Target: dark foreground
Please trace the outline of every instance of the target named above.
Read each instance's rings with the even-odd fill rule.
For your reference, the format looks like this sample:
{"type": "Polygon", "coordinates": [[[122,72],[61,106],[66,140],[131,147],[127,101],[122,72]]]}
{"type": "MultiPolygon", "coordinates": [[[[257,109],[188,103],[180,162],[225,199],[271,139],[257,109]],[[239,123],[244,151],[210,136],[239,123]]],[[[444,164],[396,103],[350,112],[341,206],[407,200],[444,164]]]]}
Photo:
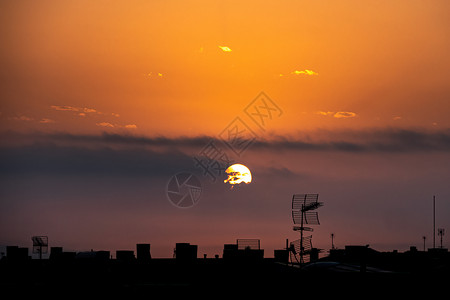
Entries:
{"type": "Polygon", "coordinates": [[[0,261],[0,289],[5,295],[59,298],[79,297],[88,298],[99,297],[103,298],[108,296],[132,298],[137,296],[149,298],[167,296],[185,297],[191,295],[212,298],[250,298],[274,295],[306,299],[310,297],[341,296],[353,298],[392,297],[428,296],[441,293],[442,284],[448,284],[450,278],[448,266],[437,270],[422,269],[417,272],[394,272],[351,265],[332,262],[320,262],[301,269],[267,259],[251,262],[232,262],[221,259],[199,259],[189,262],[178,262],[174,259],[153,259],[148,262],[124,262],[113,260],[102,261],[78,260],[63,262],[56,262],[49,260],[32,260],[21,262],[0,261]]]}

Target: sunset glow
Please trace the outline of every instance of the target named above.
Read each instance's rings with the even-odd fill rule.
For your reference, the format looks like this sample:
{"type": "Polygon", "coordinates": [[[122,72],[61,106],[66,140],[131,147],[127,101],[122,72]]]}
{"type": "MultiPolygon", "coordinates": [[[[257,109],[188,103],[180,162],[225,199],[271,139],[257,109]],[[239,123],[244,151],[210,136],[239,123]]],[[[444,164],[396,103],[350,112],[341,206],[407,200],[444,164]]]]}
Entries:
{"type": "MultiPolygon", "coordinates": [[[[366,1],[354,0],[326,1],[285,0],[271,1],[166,0],[162,1],[120,0],[110,1],[74,0],[47,0],[43,1],[1,0],[0,7],[1,32],[0,105],[0,199],[0,244],[27,245],[32,234],[47,234],[52,244],[70,249],[126,249],[139,242],[151,243],[156,256],[172,257],[175,242],[190,242],[205,245],[208,258],[221,253],[223,245],[240,237],[260,237],[269,257],[275,249],[283,249],[285,239],[298,239],[291,229],[290,202],[293,193],[319,193],[324,204],[321,227],[314,231],[314,248],[329,249],[329,233],[335,232],[337,246],[368,244],[387,249],[408,249],[426,235],[431,240],[428,200],[435,193],[439,199],[450,199],[448,180],[450,176],[450,17],[450,0],[428,0],[366,1]],[[195,176],[201,184],[201,198],[195,206],[181,211],[167,200],[166,189],[168,180],[181,171],[195,176]],[[237,161],[251,167],[251,172],[242,165],[227,169],[237,161]]],[[[443,228],[450,228],[450,203],[442,201],[438,213],[443,228]]]]}

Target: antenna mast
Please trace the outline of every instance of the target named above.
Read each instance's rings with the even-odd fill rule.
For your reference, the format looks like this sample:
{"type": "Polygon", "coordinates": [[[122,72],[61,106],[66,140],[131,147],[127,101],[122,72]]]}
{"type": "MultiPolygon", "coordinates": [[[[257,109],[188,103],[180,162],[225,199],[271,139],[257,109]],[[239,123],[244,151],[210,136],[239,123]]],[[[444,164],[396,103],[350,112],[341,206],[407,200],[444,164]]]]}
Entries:
{"type": "Polygon", "coordinates": [[[320,225],[318,217],[318,213],[313,211],[324,205],[322,202],[318,202],[318,194],[294,194],[292,200],[292,216],[294,224],[300,224],[300,226],[294,226],[292,230],[300,232],[300,240],[297,240],[291,243],[291,250],[294,255],[297,262],[301,264],[305,262],[304,257],[307,254],[311,253],[312,245],[311,241],[312,235],[308,236],[304,236],[304,231],[313,231],[312,227],[305,227],[304,224],[313,225],[320,225]],[[297,258],[297,254],[299,254],[299,261],[297,258]]]}
{"type": "Polygon", "coordinates": [[[433,194],[433,248],[435,248],[435,197],[433,194]]]}
{"type": "Polygon", "coordinates": [[[335,237],[334,233],[331,233],[331,237],[332,245],[331,249],[335,250],[333,249],[335,249],[334,244],[334,235],[335,237]]]}
{"type": "Polygon", "coordinates": [[[438,236],[440,236],[440,247],[442,250],[443,246],[443,237],[445,233],[445,229],[443,228],[438,228],[438,236]]]}

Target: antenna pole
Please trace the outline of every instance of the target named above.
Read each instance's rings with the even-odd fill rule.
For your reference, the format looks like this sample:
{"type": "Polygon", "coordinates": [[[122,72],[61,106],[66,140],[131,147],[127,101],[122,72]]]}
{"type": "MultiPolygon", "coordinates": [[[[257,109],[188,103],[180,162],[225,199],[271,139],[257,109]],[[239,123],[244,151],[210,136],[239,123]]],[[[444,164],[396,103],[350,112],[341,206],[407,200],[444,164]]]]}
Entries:
{"type": "Polygon", "coordinates": [[[334,233],[331,233],[332,248],[330,249],[335,249],[334,244],[334,233]]]}
{"type": "MultiPolygon", "coordinates": [[[[303,213],[304,206],[302,203],[301,212],[301,221],[300,238],[300,267],[303,262],[304,262],[303,259],[303,219],[304,211],[303,213]]],[[[306,199],[306,196],[305,197],[306,199]]]]}
{"type": "Polygon", "coordinates": [[[433,248],[435,248],[435,197],[433,194],[433,248]]]}

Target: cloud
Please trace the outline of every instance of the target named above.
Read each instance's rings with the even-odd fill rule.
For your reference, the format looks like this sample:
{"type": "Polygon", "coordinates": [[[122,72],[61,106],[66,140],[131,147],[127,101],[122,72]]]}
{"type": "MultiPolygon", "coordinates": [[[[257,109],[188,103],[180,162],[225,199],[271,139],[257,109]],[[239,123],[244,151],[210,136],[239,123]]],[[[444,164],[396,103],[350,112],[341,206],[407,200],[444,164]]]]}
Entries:
{"type": "Polygon", "coordinates": [[[298,75],[307,75],[311,76],[316,75],[320,75],[316,72],[311,70],[306,69],[304,70],[296,70],[292,72],[291,73],[291,74],[298,75]]]}
{"type": "Polygon", "coordinates": [[[18,121],[24,121],[29,122],[34,120],[35,119],[27,116],[23,115],[21,116],[17,116],[10,118],[10,119],[18,121]]]}
{"type": "Polygon", "coordinates": [[[114,128],[116,126],[108,122],[99,122],[101,123],[96,123],[97,126],[104,127],[114,128]]]}
{"type": "MultiPolygon", "coordinates": [[[[319,75],[318,73],[312,70],[304,69],[306,70],[295,70],[288,74],[287,75],[301,76],[305,75],[306,76],[315,76],[319,75]]],[[[286,74],[279,74],[280,77],[286,76],[286,74]]]]}
{"type": "Polygon", "coordinates": [[[330,111],[317,111],[316,114],[324,116],[329,116],[340,119],[343,118],[352,118],[357,116],[357,114],[353,112],[345,111],[334,112],[330,111]]]}
{"type": "Polygon", "coordinates": [[[60,111],[80,111],[80,108],[69,106],[52,105],[50,107],[55,110],[60,111]]]}
{"type": "Polygon", "coordinates": [[[16,116],[8,119],[13,120],[19,121],[30,122],[35,121],[40,123],[43,124],[55,123],[55,121],[51,119],[47,118],[43,118],[39,120],[40,121],[34,119],[34,118],[23,115],[21,116],[16,116]]]}
{"type": "Polygon", "coordinates": [[[82,108],[82,111],[85,113],[97,113],[97,110],[96,109],[88,108],[82,108]]]}
{"type": "Polygon", "coordinates": [[[321,115],[325,116],[334,115],[334,112],[326,111],[327,112],[323,111],[319,111],[315,113],[321,115]]]}
{"type": "Polygon", "coordinates": [[[44,118],[39,121],[39,122],[44,124],[55,123],[55,121],[51,119],[45,118],[44,118]]]}
{"type": "Polygon", "coordinates": [[[148,72],[150,73],[146,74],[146,76],[151,77],[163,77],[164,75],[162,73],[158,72],[148,72]]]}
{"type": "MultiPolygon", "coordinates": [[[[279,136],[264,140],[256,140],[249,146],[248,151],[302,151],[366,153],[371,152],[387,152],[398,153],[423,152],[450,151],[450,129],[429,130],[395,129],[388,128],[384,129],[317,131],[305,132],[297,137],[288,138],[279,136]]],[[[216,145],[223,145],[223,141],[217,138],[208,136],[186,137],[179,137],[171,138],[162,136],[154,137],[130,135],[130,134],[105,133],[98,135],[78,135],[66,133],[41,133],[37,132],[30,134],[11,132],[0,133],[0,138],[4,143],[23,144],[53,142],[51,143],[77,146],[82,145],[109,145],[113,147],[140,147],[159,148],[183,151],[193,151],[197,153],[209,143],[212,142],[216,145]]],[[[113,124],[105,122],[104,126],[98,125],[106,128],[113,124]]]]}
{"type": "Polygon", "coordinates": [[[60,111],[70,111],[83,113],[97,113],[97,110],[92,108],[83,107],[79,107],[55,105],[51,105],[50,107],[55,110],[60,111]]]}
{"type": "Polygon", "coordinates": [[[357,114],[353,112],[341,111],[340,112],[336,112],[333,116],[333,117],[338,118],[352,118],[357,116],[357,114]]]}
{"type": "Polygon", "coordinates": [[[52,105],[49,107],[57,111],[68,111],[77,112],[77,116],[84,117],[88,115],[88,114],[107,115],[111,115],[115,117],[119,117],[120,115],[116,113],[107,113],[99,111],[97,109],[85,107],[79,107],[60,105],[52,105]]]}
{"type": "Polygon", "coordinates": [[[105,147],[98,147],[96,148],[79,146],[75,147],[57,146],[49,142],[42,144],[36,144],[23,147],[14,147],[4,148],[0,147],[0,174],[18,174],[22,175],[29,174],[51,174],[59,176],[70,175],[89,175],[140,177],[164,176],[168,177],[181,170],[195,169],[191,157],[180,152],[170,151],[162,153],[141,148],[125,149],[113,149],[105,147]]]}
{"type": "Polygon", "coordinates": [[[100,127],[113,128],[120,128],[133,129],[137,129],[137,125],[133,124],[122,125],[118,124],[114,124],[107,122],[100,122],[95,124],[100,127]]]}
{"type": "Polygon", "coordinates": [[[224,52],[230,52],[233,50],[229,48],[230,47],[224,46],[217,46],[224,52]]]}

